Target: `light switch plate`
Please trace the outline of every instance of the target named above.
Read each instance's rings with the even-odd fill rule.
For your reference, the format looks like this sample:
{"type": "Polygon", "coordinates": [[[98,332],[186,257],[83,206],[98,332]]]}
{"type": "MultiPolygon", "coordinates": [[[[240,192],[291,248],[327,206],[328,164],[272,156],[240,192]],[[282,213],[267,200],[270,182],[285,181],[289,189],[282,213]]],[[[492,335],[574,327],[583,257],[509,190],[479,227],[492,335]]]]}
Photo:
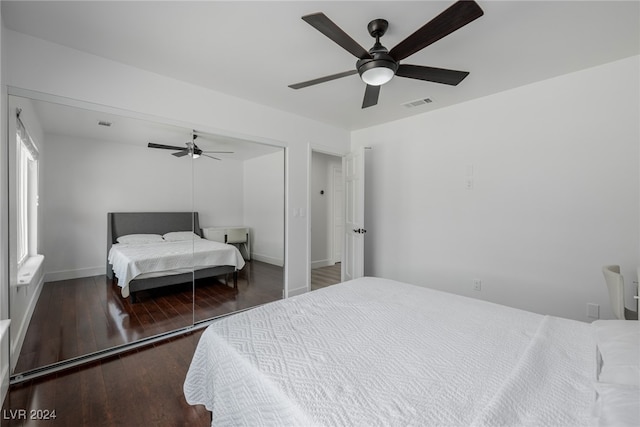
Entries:
{"type": "Polygon", "coordinates": [[[587,317],[590,318],[595,319],[599,319],[599,306],[598,304],[588,303],[587,306],[587,317]]]}

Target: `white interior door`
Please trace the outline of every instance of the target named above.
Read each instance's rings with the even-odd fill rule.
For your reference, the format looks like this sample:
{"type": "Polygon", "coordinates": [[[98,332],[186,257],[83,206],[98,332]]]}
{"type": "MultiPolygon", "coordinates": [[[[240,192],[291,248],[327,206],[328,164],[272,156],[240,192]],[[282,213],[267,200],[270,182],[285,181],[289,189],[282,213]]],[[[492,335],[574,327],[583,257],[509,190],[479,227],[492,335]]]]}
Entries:
{"type": "Polygon", "coordinates": [[[364,239],[366,231],[364,221],[364,148],[360,148],[343,158],[343,170],[345,182],[345,206],[344,261],[342,265],[342,274],[343,280],[350,280],[364,276],[364,239]]]}

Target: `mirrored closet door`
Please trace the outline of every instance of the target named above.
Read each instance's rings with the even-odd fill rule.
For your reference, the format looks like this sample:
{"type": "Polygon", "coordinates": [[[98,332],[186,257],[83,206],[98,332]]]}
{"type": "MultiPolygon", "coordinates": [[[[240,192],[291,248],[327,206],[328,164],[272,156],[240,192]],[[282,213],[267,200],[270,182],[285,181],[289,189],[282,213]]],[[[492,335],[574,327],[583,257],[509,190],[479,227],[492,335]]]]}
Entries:
{"type": "Polygon", "coordinates": [[[196,139],[198,146],[211,157],[201,157],[194,161],[194,210],[199,213],[204,238],[212,242],[225,243],[233,248],[239,269],[236,276],[228,274],[214,280],[195,278],[194,319],[198,322],[234,311],[241,310],[273,301],[282,298],[284,278],[284,217],[285,175],[284,148],[241,139],[207,134],[202,134],[196,139]]]}
{"type": "Polygon", "coordinates": [[[10,210],[10,305],[12,324],[10,359],[14,377],[158,337],[231,312],[281,298],[283,286],[284,230],[284,149],[240,139],[196,132],[186,127],[132,115],[110,108],[39,94],[14,89],[9,96],[9,132],[17,138],[9,138],[10,210]],[[217,243],[238,253],[211,257],[210,246],[217,243]],[[148,250],[172,254],[173,258],[148,258],[148,250]],[[138,261],[132,264],[116,263],[121,257],[138,261]],[[238,238],[237,228],[246,228],[245,239],[238,238]]]}
{"type": "MultiPolygon", "coordinates": [[[[10,164],[10,205],[15,218],[24,217],[22,221],[11,221],[11,270],[10,301],[12,324],[11,356],[14,373],[28,371],[103,350],[128,344],[193,324],[193,300],[191,273],[183,284],[176,287],[177,293],[140,291],[135,304],[124,290],[128,279],[119,280],[109,272],[108,252],[117,237],[113,235],[108,219],[109,213],[132,212],[185,212],[190,230],[193,198],[192,163],[188,160],[179,163],[166,151],[148,149],[148,142],[183,144],[191,138],[189,130],[161,123],[18,96],[9,96],[9,129],[23,126],[22,135],[9,139],[9,147],[12,152],[10,164]],[[21,173],[20,148],[25,145],[33,146],[37,155],[26,154],[27,169],[21,173]]],[[[134,228],[126,234],[138,234],[134,228]]]]}

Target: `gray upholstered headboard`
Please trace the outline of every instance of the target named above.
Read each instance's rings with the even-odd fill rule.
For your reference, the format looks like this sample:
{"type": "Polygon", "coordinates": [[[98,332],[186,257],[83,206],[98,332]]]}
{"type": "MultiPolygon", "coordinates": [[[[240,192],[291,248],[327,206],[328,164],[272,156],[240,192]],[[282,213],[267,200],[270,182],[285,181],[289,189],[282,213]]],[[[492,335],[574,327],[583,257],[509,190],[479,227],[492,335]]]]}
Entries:
{"type": "MultiPolygon", "coordinates": [[[[202,233],[199,223],[199,219],[198,212],[126,212],[114,213],[108,213],[107,224],[107,256],[113,244],[116,243],[118,237],[130,234],[163,234],[174,231],[193,231],[202,237],[202,233]]],[[[107,277],[113,278],[112,268],[107,261],[107,277]]]]}

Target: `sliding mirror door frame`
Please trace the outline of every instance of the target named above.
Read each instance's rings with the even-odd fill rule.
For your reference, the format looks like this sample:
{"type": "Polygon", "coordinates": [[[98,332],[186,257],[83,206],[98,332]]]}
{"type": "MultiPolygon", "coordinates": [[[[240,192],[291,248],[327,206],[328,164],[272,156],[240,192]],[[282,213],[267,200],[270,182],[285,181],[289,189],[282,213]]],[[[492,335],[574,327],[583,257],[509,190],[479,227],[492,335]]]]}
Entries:
{"type": "MultiPolygon", "coordinates": [[[[19,322],[12,319],[16,318],[13,312],[20,303],[15,299],[15,295],[19,292],[27,293],[28,287],[18,286],[18,276],[16,266],[13,261],[9,264],[10,285],[8,291],[9,305],[12,321],[11,327],[24,335],[15,342],[13,331],[10,346],[11,375],[10,382],[15,383],[110,356],[187,332],[194,329],[206,326],[212,319],[202,318],[196,319],[194,310],[196,293],[193,284],[195,277],[192,269],[191,301],[190,299],[191,312],[187,322],[176,325],[164,332],[143,336],[131,342],[126,342],[103,349],[96,349],[74,356],[22,370],[14,370],[24,337],[26,325],[19,328],[19,322]]],[[[117,116],[129,120],[135,120],[151,122],[169,128],[186,130],[185,137],[178,140],[174,137],[169,141],[157,141],[164,144],[177,145],[192,139],[193,127],[179,122],[115,108],[12,87],[8,87],[9,100],[13,97],[25,98],[37,102],[58,104],[67,108],[76,108],[96,112],[96,122],[100,120],[100,116],[117,116]]],[[[145,139],[139,141],[140,145],[139,150],[144,151],[145,161],[152,162],[161,157],[167,161],[184,160],[183,165],[187,167],[190,181],[189,190],[191,191],[188,204],[183,204],[193,213],[196,209],[196,199],[194,185],[196,161],[204,159],[184,158],[179,158],[172,156],[172,151],[162,150],[149,150],[146,145],[149,141],[145,139]]],[[[227,138],[242,140],[258,144],[266,144],[276,151],[281,151],[283,159],[286,159],[286,145],[273,141],[261,140],[257,138],[235,135],[227,138]]],[[[282,196],[282,258],[284,262],[286,187],[286,161],[283,161],[282,196]]],[[[123,162],[110,162],[114,174],[119,172],[124,167],[135,168],[135,161],[123,162]]],[[[114,209],[108,208],[107,211],[146,211],[145,206],[137,206],[132,209],[119,207],[114,209]]],[[[106,228],[107,216],[105,211],[104,216],[101,220],[104,225],[100,238],[101,242],[106,236],[106,228]]],[[[15,110],[9,102],[8,115],[10,121],[14,119],[15,110]]],[[[14,247],[15,232],[11,231],[14,227],[10,224],[10,246],[14,247]]],[[[164,166],[167,171],[173,169],[175,162],[164,166]]],[[[13,136],[7,135],[7,144],[12,145],[13,136]]],[[[208,133],[223,138],[218,130],[208,133]]],[[[283,274],[282,289],[286,288],[285,278],[283,274]]],[[[15,214],[14,208],[10,208],[10,216],[15,214]]],[[[211,225],[211,220],[206,224],[200,223],[200,229],[204,225],[211,225]]],[[[84,183],[82,179],[77,184],[80,188],[84,183]]],[[[163,211],[185,210],[168,208],[163,211]]],[[[41,225],[47,218],[40,218],[41,225]]],[[[10,176],[10,183],[14,183],[14,178],[10,176]]],[[[46,162],[46,148],[43,158],[46,162]]],[[[117,317],[121,312],[112,314],[117,317]]],[[[75,220],[81,220],[81,214],[75,220]]],[[[33,304],[28,310],[34,310],[33,304]]],[[[16,204],[13,199],[11,207],[16,204]]],[[[102,266],[109,265],[103,261],[102,266]]],[[[107,246],[100,244],[103,249],[107,246]]],[[[38,296],[32,298],[37,301],[38,296]]],[[[170,200],[171,195],[166,194],[170,200]]],[[[155,179],[156,184],[160,179],[155,179]]],[[[281,292],[281,298],[285,292],[281,292]]],[[[44,275],[42,271],[38,274],[44,275]]],[[[36,139],[42,137],[38,135],[36,139]]],[[[221,313],[225,315],[231,313],[221,313]]]]}

